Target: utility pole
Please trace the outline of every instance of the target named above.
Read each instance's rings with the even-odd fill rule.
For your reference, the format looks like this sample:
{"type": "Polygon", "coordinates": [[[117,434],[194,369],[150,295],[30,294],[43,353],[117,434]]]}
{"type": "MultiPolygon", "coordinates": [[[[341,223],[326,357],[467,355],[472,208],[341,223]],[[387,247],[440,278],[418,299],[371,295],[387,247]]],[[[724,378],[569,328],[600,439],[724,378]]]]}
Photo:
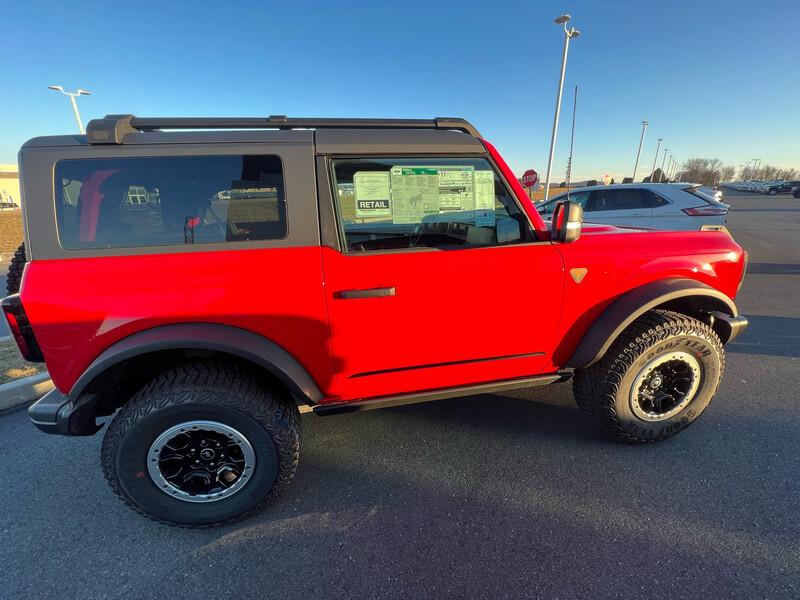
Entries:
{"type": "Polygon", "coordinates": [[[651,171],[651,183],[653,183],[654,174],[655,170],[655,166],[657,161],[657,157],[660,150],[660,146],[662,141],[662,138],[658,138],[658,145],[654,158],[654,162],[651,171]]]}
{"type": "Polygon", "coordinates": [[[549,193],[551,172],[558,124],[565,71],[569,44],[569,40],[573,37],[577,37],[581,34],[573,27],[568,31],[566,24],[572,17],[569,15],[561,15],[553,21],[557,24],[563,24],[565,34],[565,38],[561,70],[553,128],[548,166],[547,171],[544,199],[547,200],[549,193]]]}
{"type": "Polygon", "coordinates": [[[632,179],[632,183],[635,183],[636,173],[638,168],[638,164],[640,157],[642,147],[646,129],[649,123],[645,120],[646,121],[642,121],[643,129],[639,147],[638,151],[632,179]]]}
{"type": "Polygon", "coordinates": [[[85,133],[80,118],[77,106],[75,99],[76,96],[85,95],[91,95],[91,93],[80,89],[77,90],[77,92],[72,93],[64,91],[63,86],[48,86],[48,88],[58,91],[70,97],[71,102],[79,128],[80,133],[83,134],[85,133]]]}

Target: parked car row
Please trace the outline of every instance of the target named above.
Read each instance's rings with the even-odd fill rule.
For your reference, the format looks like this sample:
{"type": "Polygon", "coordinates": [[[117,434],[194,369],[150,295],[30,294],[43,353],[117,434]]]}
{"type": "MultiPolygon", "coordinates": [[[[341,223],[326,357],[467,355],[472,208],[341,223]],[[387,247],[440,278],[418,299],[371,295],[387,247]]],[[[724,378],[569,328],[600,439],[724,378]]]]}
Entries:
{"type": "Polygon", "coordinates": [[[741,191],[764,194],[773,195],[781,193],[793,193],[794,188],[800,188],[800,180],[779,180],[770,182],[754,181],[732,182],[723,184],[724,186],[741,191]]]}
{"type": "Polygon", "coordinates": [[[544,219],[550,219],[557,203],[568,199],[583,206],[585,221],[618,226],[678,231],[699,230],[706,225],[722,225],[726,223],[729,206],[699,189],[700,185],[687,183],[643,183],[639,184],[620,184],[580,188],[564,193],[537,205],[537,209],[544,219]]]}

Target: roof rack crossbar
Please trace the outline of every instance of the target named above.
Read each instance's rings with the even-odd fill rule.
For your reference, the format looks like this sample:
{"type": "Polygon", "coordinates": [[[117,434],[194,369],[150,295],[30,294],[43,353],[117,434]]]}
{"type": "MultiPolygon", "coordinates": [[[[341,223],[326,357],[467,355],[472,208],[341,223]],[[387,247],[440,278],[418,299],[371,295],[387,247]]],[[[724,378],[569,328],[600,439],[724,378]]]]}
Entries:
{"type": "Polygon", "coordinates": [[[194,130],[199,129],[310,129],[327,128],[384,129],[435,129],[456,130],[481,139],[481,135],[468,121],[458,118],[412,119],[367,119],[323,118],[291,118],[281,115],[272,115],[266,118],[142,118],[131,115],[108,115],[102,119],[96,119],[89,122],[86,128],[87,139],[90,144],[122,144],[126,134],[135,132],[174,129],[194,130]]]}

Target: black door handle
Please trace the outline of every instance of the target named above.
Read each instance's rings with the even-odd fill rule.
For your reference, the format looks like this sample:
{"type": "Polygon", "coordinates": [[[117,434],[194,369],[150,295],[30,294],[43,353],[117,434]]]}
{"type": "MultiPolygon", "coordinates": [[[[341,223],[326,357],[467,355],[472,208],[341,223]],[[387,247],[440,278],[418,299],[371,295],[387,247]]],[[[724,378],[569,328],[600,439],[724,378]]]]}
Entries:
{"type": "Polygon", "coordinates": [[[370,298],[394,296],[396,292],[395,287],[390,287],[386,288],[360,289],[350,290],[346,290],[334,292],[334,298],[339,299],[353,299],[370,298]]]}

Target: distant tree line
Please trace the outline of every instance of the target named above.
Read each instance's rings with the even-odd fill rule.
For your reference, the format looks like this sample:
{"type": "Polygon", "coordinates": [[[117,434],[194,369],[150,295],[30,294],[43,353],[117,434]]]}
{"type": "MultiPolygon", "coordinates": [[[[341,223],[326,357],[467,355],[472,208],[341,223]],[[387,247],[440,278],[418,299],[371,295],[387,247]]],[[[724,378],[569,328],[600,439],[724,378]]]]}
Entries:
{"type": "MultiPolygon", "coordinates": [[[[708,186],[716,185],[720,183],[733,181],[736,176],[737,166],[725,165],[718,159],[693,158],[688,160],[680,166],[680,177],[681,181],[696,183],[708,186]]],[[[792,168],[780,168],[767,165],[749,171],[743,170],[739,175],[739,179],[755,179],[763,181],[786,180],[795,179],[799,170],[792,168]]]]}

